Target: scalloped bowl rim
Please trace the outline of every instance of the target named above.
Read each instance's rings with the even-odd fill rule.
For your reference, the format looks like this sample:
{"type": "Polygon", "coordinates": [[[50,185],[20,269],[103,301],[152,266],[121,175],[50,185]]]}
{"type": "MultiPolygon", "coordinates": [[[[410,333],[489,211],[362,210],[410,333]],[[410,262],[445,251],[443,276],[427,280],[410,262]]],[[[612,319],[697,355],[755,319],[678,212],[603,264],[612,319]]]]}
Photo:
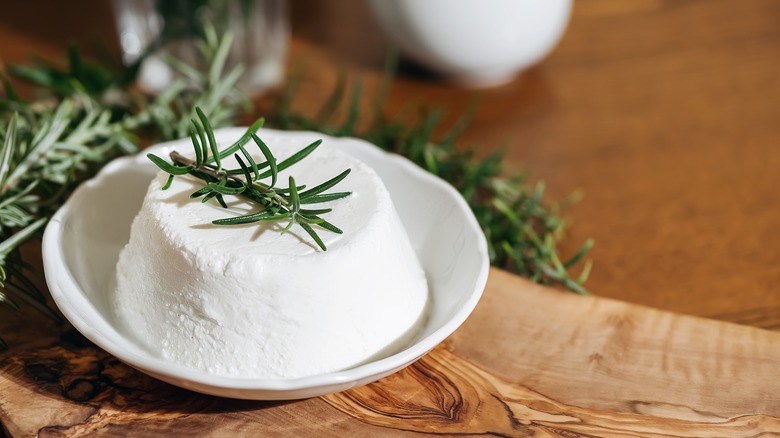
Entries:
{"type": "MultiPolygon", "coordinates": [[[[487,281],[489,266],[486,240],[476,219],[462,196],[444,180],[422,169],[404,157],[386,152],[372,144],[355,138],[337,138],[306,131],[278,131],[264,128],[261,132],[284,136],[315,136],[327,139],[338,148],[340,142],[360,142],[361,152],[372,158],[400,168],[419,179],[421,183],[434,185],[448,194],[465,223],[468,231],[475,233],[477,238],[475,257],[480,266],[478,274],[473,280],[473,290],[468,298],[441,327],[398,353],[345,370],[300,378],[277,380],[221,376],[173,365],[160,358],[127,350],[110,336],[97,330],[93,321],[102,316],[82,290],[64,260],[63,235],[64,220],[72,212],[78,192],[88,187],[101,184],[105,178],[125,166],[151,165],[143,154],[119,158],[106,165],[94,178],[81,185],[51,219],[44,233],[42,248],[46,280],[55,303],[75,328],[94,343],[127,364],[159,379],[182,387],[209,394],[252,399],[289,399],[321,395],[368,383],[397,371],[419,359],[455,331],[466,319],[478,303],[487,281]]],[[[218,137],[238,137],[247,128],[223,128],[215,131],[218,137]]],[[[156,145],[146,149],[144,153],[162,150],[190,139],[182,139],[156,145]]],[[[392,182],[384,181],[390,187],[392,182]]]]}

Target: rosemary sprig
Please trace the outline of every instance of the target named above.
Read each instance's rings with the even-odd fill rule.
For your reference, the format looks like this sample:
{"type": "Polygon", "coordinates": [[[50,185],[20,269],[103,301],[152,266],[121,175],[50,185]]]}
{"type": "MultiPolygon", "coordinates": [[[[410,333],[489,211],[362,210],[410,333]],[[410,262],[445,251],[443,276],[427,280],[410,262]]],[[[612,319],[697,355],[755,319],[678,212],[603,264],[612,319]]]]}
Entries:
{"type": "MultiPolygon", "coordinates": [[[[325,193],[334,179],[308,190],[291,179],[288,189],[276,187],[279,172],[293,163],[275,163],[251,135],[216,153],[202,121],[200,132],[190,119],[201,118],[191,109],[201,107],[211,126],[230,126],[248,103],[234,87],[241,74],[241,66],[225,73],[224,56],[230,37],[217,38],[215,31],[204,28],[202,43],[198,45],[209,66],[202,71],[175,60],[167,60],[185,77],[172,83],[166,92],[154,98],[133,93],[128,86],[137,66],[116,72],[83,60],[74,48],[69,52],[69,66],[65,70],[49,66],[12,69],[10,73],[48,90],[51,97],[31,102],[21,100],[7,78],[0,76],[5,96],[0,101],[0,213],[0,306],[15,312],[22,301],[58,321],[60,316],[47,307],[45,297],[30,278],[35,274],[18,250],[20,245],[37,235],[70,190],[115,156],[137,150],[137,136],[142,130],[150,141],[164,141],[192,134],[196,160],[182,156],[173,157],[172,167],[197,169],[206,183],[200,197],[224,202],[227,192],[242,190],[241,195],[257,190],[271,207],[262,207],[255,218],[228,218],[221,220],[234,224],[264,220],[262,215],[273,213],[273,220],[287,220],[287,229],[297,223],[324,249],[315,231],[316,226],[335,232],[341,231],[327,222],[313,223],[329,209],[303,209],[304,205],[331,201],[349,195],[345,192],[325,193]],[[245,151],[250,140],[260,147],[266,161],[259,164],[245,151]],[[221,169],[221,159],[235,154],[239,169],[221,169]]],[[[370,129],[357,132],[361,87],[353,87],[346,121],[341,126],[328,123],[346,98],[346,80],[342,77],[315,120],[290,111],[296,83],[292,81],[277,107],[273,122],[281,128],[314,130],[334,135],[359,135],[387,150],[401,154],[452,183],[465,196],[488,238],[492,263],[545,284],[559,284],[582,294],[591,262],[587,261],[578,278],[570,276],[571,268],[582,260],[593,243],[589,239],[573,257],[562,262],[557,249],[566,223],[559,215],[559,205],[545,200],[543,183],[529,189],[525,175],[504,176],[503,157],[499,154],[478,160],[473,151],[454,147],[469,118],[468,114],[439,140],[432,138],[440,115],[434,110],[410,125],[383,118],[383,103],[389,91],[395,58],[390,56],[387,72],[374,102],[370,129]]],[[[294,155],[298,161],[317,147],[313,144],[294,155]]],[[[249,129],[255,134],[260,123],[249,129]]],[[[0,349],[6,346],[0,338],[0,349]]]]}
{"type": "Polygon", "coordinates": [[[371,126],[362,132],[356,130],[361,88],[358,82],[348,97],[344,76],[340,77],[331,95],[314,118],[295,113],[291,109],[299,78],[293,78],[278,103],[271,123],[282,129],[296,129],[311,130],[337,136],[359,136],[386,150],[405,156],[430,172],[448,181],[464,196],[477,218],[487,238],[491,264],[527,277],[541,284],[560,285],[576,293],[587,294],[584,284],[590,272],[592,262],[586,261],[579,275],[574,277],[569,273],[585,256],[593,245],[593,239],[588,239],[575,254],[565,261],[561,261],[558,246],[563,237],[566,221],[559,216],[560,204],[544,199],[544,183],[540,182],[533,187],[528,187],[526,174],[505,175],[503,155],[499,152],[484,158],[477,157],[475,150],[456,147],[457,139],[470,122],[471,114],[467,112],[440,140],[433,137],[441,115],[439,110],[427,111],[416,122],[408,123],[383,118],[385,100],[389,92],[395,68],[395,56],[388,57],[385,74],[373,104],[371,126]],[[342,124],[329,123],[344,101],[348,101],[347,116],[342,124]]]}
{"type": "Polygon", "coordinates": [[[205,185],[189,195],[194,199],[201,198],[204,203],[214,198],[222,207],[227,208],[226,195],[240,196],[257,204],[258,210],[252,214],[215,220],[211,223],[218,225],[235,225],[259,222],[269,222],[287,221],[282,233],[286,233],[296,224],[302,228],[324,252],[328,249],[313,226],[342,235],[343,231],[320,216],[330,212],[331,208],[317,209],[302,208],[306,204],[314,204],[332,201],[349,196],[351,192],[324,193],[346,178],[351,168],[308,190],[305,185],[297,186],[294,176],[289,176],[288,188],[277,187],[278,173],[296,164],[308,156],[321,144],[321,140],[316,141],[279,163],[268,147],[256,134],[263,122],[263,118],[254,123],[241,138],[223,150],[219,150],[209,119],[200,108],[196,108],[198,119],[191,119],[192,128],[190,133],[195,159],[186,157],[176,151],[170,153],[171,163],[151,153],[146,156],[163,171],[170,174],[162,189],[167,190],[176,176],[190,175],[203,181],[205,185]],[[245,146],[251,139],[259,149],[265,161],[257,163],[245,146]],[[222,160],[232,155],[239,165],[238,169],[226,169],[222,168],[222,160]],[[261,181],[270,178],[270,182],[261,181]]]}
{"type": "MultiPolygon", "coordinates": [[[[236,116],[245,108],[247,101],[235,86],[241,67],[224,72],[224,59],[219,54],[225,52],[230,43],[230,35],[220,38],[211,30],[207,30],[203,43],[199,45],[210,68],[208,76],[199,74],[175,81],[166,93],[153,97],[136,94],[124,82],[126,73],[86,62],[73,47],[70,51],[68,68],[62,69],[46,65],[9,69],[14,78],[30,81],[49,96],[32,102],[21,100],[8,79],[0,76],[4,97],[0,99],[0,253],[0,306],[15,313],[22,301],[55,320],[60,321],[59,315],[47,306],[45,296],[31,280],[37,274],[21,256],[19,247],[40,233],[48,218],[53,214],[73,188],[114,157],[134,152],[138,149],[138,136],[141,132],[152,141],[163,141],[178,138],[188,133],[195,104],[211,115],[210,122],[216,126],[234,125],[236,116]]],[[[181,63],[173,62],[174,68],[183,68],[181,63]]],[[[5,348],[5,342],[0,338],[0,348],[5,348]]]]}

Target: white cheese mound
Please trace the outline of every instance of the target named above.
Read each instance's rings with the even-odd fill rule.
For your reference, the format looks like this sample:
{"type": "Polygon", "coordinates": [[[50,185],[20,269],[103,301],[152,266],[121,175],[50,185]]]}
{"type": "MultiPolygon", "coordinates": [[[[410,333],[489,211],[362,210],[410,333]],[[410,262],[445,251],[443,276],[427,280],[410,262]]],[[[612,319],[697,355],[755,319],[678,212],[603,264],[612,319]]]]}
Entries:
{"type": "MultiPolygon", "coordinates": [[[[315,227],[329,250],[322,252],[298,224],[285,234],[280,233],[286,222],[263,222],[233,226],[211,225],[212,220],[254,212],[258,208],[238,197],[226,196],[227,211],[213,200],[203,204],[188,197],[203,184],[189,175],[176,177],[168,191],[160,190],[168,175],[161,172],[151,183],[142,207],[132,224],[130,241],[121,252],[112,302],[113,313],[121,328],[147,350],[172,363],[222,376],[274,379],[296,378],[341,370],[399,351],[416,336],[425,319],[429,294],[426,279],[388,193],[378,175],[361,161],[328,146],[327,140],[314,153],[280,175],[278,185],[286,188],[290,172],[296,177],[296,183],[314,187],[350,167],[352,174],[328,192],[352,191],[351,197],[322,204],[312,204],[310,208],[333,208],[333,212],[321,216],[345,231],[342,235],[315,227]]],[[[279,162],[307,145],[301,141],[264,133],[263,137],[279,162]]],[[[225,167],[237,167],[231,161],[225,167]]]]}

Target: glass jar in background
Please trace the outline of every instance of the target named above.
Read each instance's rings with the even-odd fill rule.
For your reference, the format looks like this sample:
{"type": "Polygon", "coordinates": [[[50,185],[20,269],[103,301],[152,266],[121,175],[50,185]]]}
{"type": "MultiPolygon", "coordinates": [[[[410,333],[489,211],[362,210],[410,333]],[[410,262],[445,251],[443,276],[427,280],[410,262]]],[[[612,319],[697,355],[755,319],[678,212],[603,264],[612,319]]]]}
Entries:
{"type": "Polygon", "coordinates": [[[284,65],[289,37],[289,23],[286,0],[113,0],[115,14],[124,64],[131,65],[143,56],[144,61],[138,75],[138,85],[147,92],[157,93],[163,91],[174,79],[177,73],[164,60],[165,55],[171,55],[203,71],[204,62],[196,45],[204,22],[213,25],[220,36],[229,30],[234,36],[227,62],[228,69],[240,63],[245,67],[245,72],[238,85],[246,94],[255,95],[281,82],[284,74],[284,65]]]}

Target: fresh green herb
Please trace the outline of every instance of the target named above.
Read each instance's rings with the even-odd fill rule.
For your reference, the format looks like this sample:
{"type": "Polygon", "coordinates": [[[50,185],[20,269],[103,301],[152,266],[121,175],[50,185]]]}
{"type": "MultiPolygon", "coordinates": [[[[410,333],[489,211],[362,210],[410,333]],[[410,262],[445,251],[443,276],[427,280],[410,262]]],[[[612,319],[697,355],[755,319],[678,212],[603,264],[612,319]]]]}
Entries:
{"type": "MultiPolygon", "coordinates": [[[[153,159],[161,167],[173,169],[166,187],[178,172],[199,172],[206,185],[192,195],[225,204],[224,195],[260,192],[260,210],[253,215],[222,219],[220,224],[237,224],[268,220],[287,220],[287,230],[297,223],[324,250],[314,226],[338,233],[339,229],[319,217],[329,209],[303,209],[303,205],[326,202],[349,196],[349,192],[323,193],[345,177],[345,173],[307,191],[291,178],[287,189],[276,187],[279,172],[304,158],[318,146],[314,143],[280,164],[254,134],[261,124],[256,122],[240,140],[217,153],[203,118],[212,126],[229,126],[247,108],[247,100],[235,89],[242,67],[225,72],[225,54],[230,43],[229,34],[221,38],[207,25],[201,34],[203,41],[198,45],[209,66],[201,71],[172,58],[167,61],[184,77],[173,82],[163,94],[152,98],[132,92],[130,85],[139,65],[117,70],[87,62],[71,47],[67,69],[48,66],[10,68],[9,73],[49,91],[50,97],[31,102],[20,99],[7,77],[0,76],[5,97],[0,100],[0,301],[0,306],[15,312],[21,301],[58,321],[60,316],[47,307],[45,297],[30,278],[37,275],[21,256],[19,246],[40,233],[47,220],[73,188],[111,158],[137,150],[139,133],[153,142],[191,136],[196,158],[175,157],[173,164],[153,159]],[[258,165],[245,148],[253,140],[266,160],[258,165]],[[222,158],[234,155],[240,168],[222,170],[222,158]],[[204,117],[192,110],[199,106],[204,117]]],[[[529,188],[525,174],[505,176],[503,157],[499,153],[479,160],[473,151],[455,147],[458,137],[468,123],[468,114],[440,139],[432,138],[439,119],[439,111],[431,111],[411,125],[384,118],[383,104],[389,92],[395,58],[391,57],[381,88],[375,96],[370,128],[357,132],[361,86],[353,86],[346,121],[338,126],[329,122],[346,99],[347,81],[342,75],[316,118],[299,115],[290,110],[297,83],[291,81],[271,121],[281,128],[314,130],[337,136],[355,135],[406,157],[453,184],[470,204],[488,239],[491,263],[545,284],[557,284],[580,293],[587,293],[583,286],[591,266],[588,260],[577,278],[571,276],[570,270],[583,259],[592,245],[591,239],[571,258],[562,262],[557,249],[566,224],[559,214],[559,204],[544,200],[544,184],[529,188]]]]}
{"type": "MultiPolygon", "coordinates": [[[[76,185],[91,176],[101,166],[115,157],[137,151],[138,136],[141,132],[152,141],[162,141],[179,138],[189,133],[194,106],[201,107],[213,126],[234,125],[236,116],[244,110],[247,101],[235,87],[242,67],[225,72],[223,54],[231,42],[229,35],[218,39],[214,31],[206,27],[204,42],[199,46],[210,67],[208,75],[195,74],[173,82],[165,93],[153,98],[138,94],[122,84],[124,73],[88,63],[72,47],[69,54],[69,67],[61,69],[49,65],[11,68],[8,72],[18,79],[30,81],[47,93],[49,97],[31,102],[20,99],[9,79],[1,77],[5,96],[0,101],[0,255],[0,306],[15,312],[22,301],[58,322],[61,318],[46,305],[45,296],[30,279],[37,275],[21,257],[19,246],[39,234],[46,222],[76,185]]],[[[173,67],[181,69],[184,64],[173,61],[173,67]]],[[[6,344],[0,338],[0,349],[6,344]]]]}
{"type": "Polygon", "coordinates": [[[563,236],[566,223],[559,213],[561,205],[544,200],[544,184],[540,182],[529,188],[526,174],[505,175],[504,160],[501,153],[495,153],[485,158],[477,157],[475,151],[456,147],[458,137],[468,125],[471,116],[468,112],[440,139],[432,138],[442,114],[437,110],[427,112],[416,122],[409,124],[383,118],[383,109],[395,68],[395,57],[390,55],[384,77],[373,103],[372,120],[369,128],[363,131],[356,131],[361,88],[358,82],[348,99],[346,81],[341,75],[332,93],[314,118],[295,113],[291,109],[299,78],[291,81],[278,103],[275,114],[269,121],[280,128],[311,130],[337,136],[359,136],[386,150],[403,155],[422,167],[452,184],[466,199],[476,216],[488,240],[490,258],[493,265],[527,277],[540,284],[559,285],[581,294],[588,294],[583,285],[587,279],[591,268],[590,260],[586,261],[579,275],[573,278],[569,271],[582,260],[594,243],[589,238],[577,253],[562,262],[557,247],[563,236]],[[329,123],[345,100],[349,101],[346,119],[342,124],[329,123]]]}
{"type": "Polygon", "coordinates": [[[163,190],[169,187],[175,176],[190,175],[203,181],[205,185],[191,194],[191,198],[203,198],[204,203],[214,198],[222,207],[227,208],[226,195],[240,196],[258,205],[258,211],[247,215],[212,221],[217,225],[234,225],[258,222],[271,222],[286,221],[287,225],[283,228],[282,233],[289,231],[295,223],[299,225],[324,252],[328,249],[313,226],[342,235],[342,230],[319,216],[331,212],[331,208],[319,209],[305,209],[302,205],[326,202],[347,197],[350,192],[322,193],[338,184],[350,173],[350,168],[319,185],[304,191],[306,185],[297,186],[293,176],[289,176],[289,186],[285,188],[276,187],[279,171],[284,170],[299,162],[311,153],[321,144],[321,140],[316,141],[279,164],[268,147],[255,133],[262,124],[262,119],[252,125],[240,139],[230,146],[220,151],[212,128],[207,117],[200,109],[196,108],[198,119],[191,119],[192,129],[190,135],[196,159],[186,157],[175,151],[170,153],[171,163],[151,153],[146,156],[169,176],[163,190]],[[258,164],[244,146],[251,138],[266,160],[258,164]],[[222,161],[232,153],[238,164],[238,168],[227,170],[222,167],[222,161]],[[270,178],[270,182],[260,181],[270,178]]]}

